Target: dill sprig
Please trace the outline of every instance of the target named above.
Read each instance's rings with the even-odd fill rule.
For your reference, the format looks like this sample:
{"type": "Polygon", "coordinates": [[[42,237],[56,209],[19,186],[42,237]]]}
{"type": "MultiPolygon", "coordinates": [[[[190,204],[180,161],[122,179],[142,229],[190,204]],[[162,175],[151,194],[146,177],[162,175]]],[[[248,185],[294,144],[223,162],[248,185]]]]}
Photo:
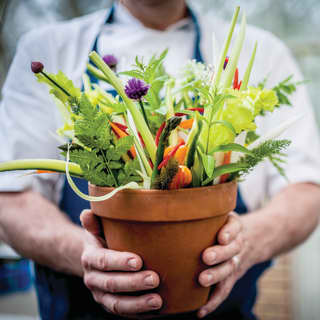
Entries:
{"type": "Polygon", "coordinates": [[[252,171],[254,167],[267,158],[274,164],[276,163],[276,166],[280,172],[280,174],[284,175],[284,170],[279,164],[279,162],[284,162],[281,158],[283,150],[287,148],[291,143],[291,141],[284,139],[282,140],[268,140],[252,150],[253,155],[248,154],[240,158],[239,161],[234,164],[235,166],[239,166],[239,171],[233,173],[231,178],[238,178],[247,174],[252,171]]]}

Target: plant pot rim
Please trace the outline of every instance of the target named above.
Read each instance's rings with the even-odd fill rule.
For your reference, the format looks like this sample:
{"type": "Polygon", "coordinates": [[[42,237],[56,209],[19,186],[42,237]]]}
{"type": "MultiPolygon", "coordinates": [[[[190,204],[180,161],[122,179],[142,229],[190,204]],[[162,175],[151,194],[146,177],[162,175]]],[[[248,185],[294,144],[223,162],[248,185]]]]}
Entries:
{"type": "MultiPolygon", "coordinates": [[[[179,189],[175,190],[137,189],[126,189],[122,190],[109,199],[101,202],[91,202],[91,207],[94,213],[102,218],[117,220],[137,222],[177,222],[207,219],[216,217],[227,214],[235,208],[237,193],[237,184],[235,180],[227,183],[206,187],[179,189]]],[[[113,190],[113,188],[107,187],[98,187],[89,183],[89,193],[93,196],[101,196],[113,190]]]]}
{"type": "MultiPolygon", "coordinates": [[[[182,188],[170,190],[148,189],[125,189],[118,192],[119,193],[132,193],[137,194],[146,193],[151,195],[154,194],[172,195],[175,193],[182,193],[199,192],[199,191],[203,192],[214,189],[216,190],[220,189],[224,189],[229,187],[232,185],[237,184],[236,180],[232,180],[232,181],[215,185],[202,187],[188,188],[182,188]]],[[[98,189],[107,193],[115,189],[113,188],[115,187],[109,187],[99,186],[92,184],[88,182],[90,189],[98,189]]]]}

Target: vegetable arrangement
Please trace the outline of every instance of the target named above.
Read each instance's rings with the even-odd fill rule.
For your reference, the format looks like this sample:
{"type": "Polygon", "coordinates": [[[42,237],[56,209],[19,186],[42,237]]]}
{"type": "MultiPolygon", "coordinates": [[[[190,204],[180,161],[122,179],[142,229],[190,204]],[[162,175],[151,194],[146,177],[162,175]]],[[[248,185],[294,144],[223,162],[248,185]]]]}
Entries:
{"type": "Polygon", "coordinates": [[[96,201],[107,199],[119,190],[126,188],[137,188],[174,189],[207,186],[241,178],[263,160],[269,158],[283,176],[283,151],[291,142],[287,140],[274,139],[298,119],[290,120],[264,137],[258,137],[255,119],[260,116],[264,116],[284,104],[290,104],[288,96],[297,89],[290,77],[272,89],[265,88],[265,82],[256,86],[248,85],[255,58],[257,46],[256,44],[242,80],[237,67],[245,37],[246,19],[244,14],[235,43],[229,56],[227,56],[239,13],[238,7],[231,22],[230,29],[218,62],[214,67],[193,61],[187,64],[179,77],[174,78],[166,72],[163,63],[166,57],[167,49],[158,56],[153,56],[147,64],[137,57],[133,69],[115,74],[117,59],[109,55],[102,58],[95,52],[91,52],[89,56],[91,63],[87,65],[89,72],[102,82],[106,82],[117,91],[116,97],[106,92],[98,84],[91,84],[88,75],[83,75],[84,87],[82,92],[60,71],[56,74],[47,74],[41,62],[32,62],[32,69],[39,81],[47,84],[63,116],[64,126],[56,131],[70,142],[59,147],[68,161],[39,159],[14,161],[0,164],[0,171],[24,169],[42,169],[36,173],[51,172],[66,172],[68,180],[74,190],[85,199],[96,201]],[[93,198],[81,193],[72,181],[71,176],[81,177],[96,185],[114,187],[115,191],[104,197],[93,198]]]}

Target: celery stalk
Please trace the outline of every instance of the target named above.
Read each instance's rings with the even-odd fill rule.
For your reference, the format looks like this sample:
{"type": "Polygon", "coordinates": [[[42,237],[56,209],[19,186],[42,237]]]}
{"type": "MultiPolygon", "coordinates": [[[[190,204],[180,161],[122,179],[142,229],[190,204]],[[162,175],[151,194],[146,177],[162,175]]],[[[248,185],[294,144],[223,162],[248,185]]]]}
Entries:
{"type": "Polygon", "coordinates": [[[221,84],[222,88],[228,88],[231,86],[238,63],[238,62],[242,48],[245,39],[246,27],[246,17],[244,13],[243,15],[239,33],[237,37],[236,41],[231,54],[226,68],[221,80],[221,84]]]}
{"type": "MultiPolygon", "coordinates": [[[[24,159],[22,160],[16,160],[5,162],[0,162],[0,172],[12,171],[23,170],[45,170],[63,173],[67,172],[66,171],[66,167],[67,161],[48,159],[24,159]]],[[[79,165],[74,163],[69,163],[69,171],[71,175],[79,177],[83,177],[83,173],[79,165]]]]}
{"type": "Polygon", "coordinates": [[[101,80],[108,82],[108,78],[106,77],[105,76],[99,69],[88,63],[87,66],[88,71],[94,76],[98,79],[101,80]]]}
{"type": "Polygon", "coordinates": [[[133,136],[134,140],[134,144],[137,152],[138,160],[139,160],[142,171],[144,174],[143,167],[146,173],[150,178],[152,174],[152,169],[149,163],[142,146],[140,142],[138,134],[135,127],[134,126],[134,122],[132,118],[132,116],[128,111],[128,114],[125,114],[125,119],[128,126],[128,129],[131,136],[133,136]]]}
{"type": "Polygon", "coordinates": [[[228,35],[225,41],[223,48],[219,61],[218,67],[213,83],[213,88],[218,87],[223,69],[224,64],[228,51],[232,37],[238,18],[238,17],[240,9],[239,5],[236,9],[234,14],[232,20],[228,35]]]}
{"type": "MultiPolygon", "coordinates": [[[[215,75],[213,79],[212,90],[213,91],[217,88],[221,86],[220,83],[222,73],[225,61],[230,45],[231,41],[234,31],[238,18],[240,10],[240,9],[239,5],[236,9],[232,19],[227,38],[226,39],[220,56],[219,61],[218,68],[215,75]]],[[[199,141],[201,145],[205,148],[207,147],[208,143],[208,132],[209,128],[207,123],[204,122],[203,125],[201,134],[199,138],[199,141]]],[[[211,117],[212,108],[206,108],[204,113],[204,117],[209,121],[211,117]]],[[[229,62],[228,64],[230,70],[230,66],[229,66],[231,58],[229,58],[229,62]]],[[[238,51],[241,51],[241,47],[240,50],[238,51]]],[[[234,71],[233,74],[234,76],[234,71]]]]}
{"type": "MultiPolygon", "coordinates": [[[[166,88],[165,101],[167,108],[166,120],[167,120],[175,115],[174,108],[174,103],[172,93],[172,89],[174,86],[174,81],[173,79],[169,79],[166,84],[166,88]]],[[[169,140],[169,144],[172,145],[176,145],[178,142],[178,136],[177,129],[174,129],[170,135],[169,140]]]]}
{"type": "Polygon", "coordinates": [[[256,42],[248,65],[245,73],[244,76],[241,86],[240,90],[243,91],[247,89],[248,84],[250,77],[250,76],[252,69],[256,54],[257,46],[257,42],[256,42]]]}
{"type": "Polygon", "coordinates": [[[108,80],[108,81],[115,89],[121,97],[126,105],[132,116],[138,131],[139,131],[143,139],[150,157],[154,164],[156,157],[156,145],[153,137],[141,113],[137,108],[135,104],[132,100],[128,98],[124,90],[124,88],[120,80],[110,68],[106,65],[102,59],[97,53],[93,51],[89,55],[90,60],[99,68],[108,80]]]}
{"type": "Polygon", "coordinates": [[[84,86],[84,89],[87,93],[87,91],[91,91],[91,82],[89,77],[86,73],[84,74],[83,74],[82,78],[84,86]]]}

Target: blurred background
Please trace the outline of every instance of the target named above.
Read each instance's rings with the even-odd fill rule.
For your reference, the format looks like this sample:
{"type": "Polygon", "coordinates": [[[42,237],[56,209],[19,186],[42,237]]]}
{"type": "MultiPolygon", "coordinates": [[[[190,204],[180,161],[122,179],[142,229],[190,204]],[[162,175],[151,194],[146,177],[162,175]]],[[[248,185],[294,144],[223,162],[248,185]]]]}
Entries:
{"type": "MultiPolygon", "coordinates": [[[[295,56],[306,79],[311,81],[307,84],[319,124],[320,118],[320,109],[318,95],[320,83],[320,42],[319,38],[320,28],[320,0],[262,0],[258,1],[254,0],[195,0],[189,2],[199,10],[230,19],[235,6],[240,5],[246,12],[250,23],[268,30],[280,37],[291,49],[295,56]]],[[[256,309],[262,320],[318,320],[320,312],[319,298],[320,294],[320,232],[318,229],[307,242],[290,254],[278,259],[273,270],[267,272],[260,282],[261,291],[256,309]]],[[[110,1],[106,0],[0,0],[0,89],[4,81],[18,41],[21,35],[33,28],[59,21],[86,14],[110,5],[110,1]]],[[[0,244],[0,319],[35,319],[37,315],[36,301],[32,285],[32,269],[26,261],[17,259],[9,249],[0,244]]]]}

